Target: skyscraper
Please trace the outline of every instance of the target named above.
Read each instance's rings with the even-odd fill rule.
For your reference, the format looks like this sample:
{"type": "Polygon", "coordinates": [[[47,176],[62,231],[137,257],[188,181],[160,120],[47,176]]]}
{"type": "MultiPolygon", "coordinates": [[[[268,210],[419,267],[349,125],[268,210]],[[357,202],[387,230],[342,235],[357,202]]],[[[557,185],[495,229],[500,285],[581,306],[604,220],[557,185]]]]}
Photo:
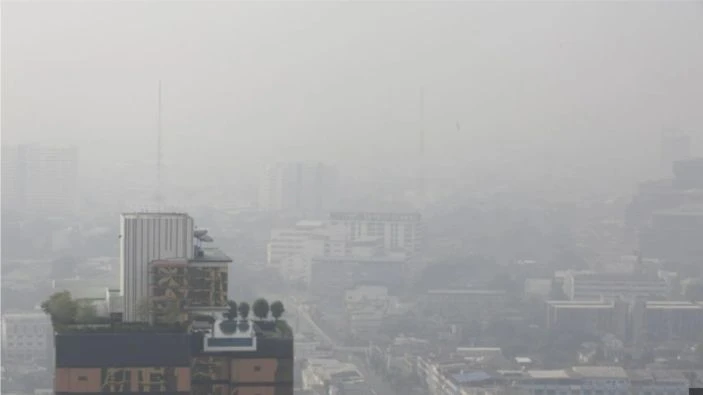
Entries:
{"type": "Polygon", "coordinates": [[[175,258],[190,258],[194,256],[194,225],[192,217],[184,213],[131,213],[121,215],[120,232],[120,271],[124,309],[124,321],[131,322],[139,320],[139,313],[140,305],[147,303],[149,292],[149,265],[153,260],[175,258]]]}
{"type": "Polygon", "coordinates": [[[337,183],[337,172],[335,168],[319,162],[292,162],[290,163],[278,163],[267,168],[261,180],[259,192],[259,207],[266,210],[295,212],[307,215],[318,215],[334,207],[337,183]]]}

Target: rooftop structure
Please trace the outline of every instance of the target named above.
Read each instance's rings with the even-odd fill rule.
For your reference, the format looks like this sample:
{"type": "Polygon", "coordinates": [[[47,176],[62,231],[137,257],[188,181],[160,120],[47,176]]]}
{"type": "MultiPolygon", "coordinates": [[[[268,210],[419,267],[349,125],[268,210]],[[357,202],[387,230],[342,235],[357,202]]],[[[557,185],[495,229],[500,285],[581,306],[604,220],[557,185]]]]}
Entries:
{"type": "Polygon", "coordinates": [[[564,279],[564,290],[570,300],[598,300],[602,298],[618,298],[622,296],[631,297],[646,297],[652,299],[665,299],[668,295],[668,286],[664,280],[657,277],[617,273],[573,272],[569,272],[564,279]]]}

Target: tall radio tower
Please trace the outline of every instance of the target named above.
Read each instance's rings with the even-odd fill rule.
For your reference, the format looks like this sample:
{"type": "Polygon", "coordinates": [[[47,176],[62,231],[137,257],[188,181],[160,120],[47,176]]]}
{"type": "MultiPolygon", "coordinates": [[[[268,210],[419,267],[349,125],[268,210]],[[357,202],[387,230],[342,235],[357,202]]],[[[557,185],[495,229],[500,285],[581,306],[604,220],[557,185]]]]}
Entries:
{"type": "Polygon", "coordinates": [[[159,80],[158,85],[157,115],[157,146],[156,179],[156,187],[155,202],[160,210],[163,202],[162,191],[162,151],[162,87],[161,80],[159,80]]]}
{"type": "Polygon", "coordinates": [[[421,206],[425,204],[425,182],[424,178],[425,158],[425,133],[424,94],[425,94],[423,86],[420,91],[420,119],[419,142],[419,165],[418,172],[419,194],[421,206]]]}

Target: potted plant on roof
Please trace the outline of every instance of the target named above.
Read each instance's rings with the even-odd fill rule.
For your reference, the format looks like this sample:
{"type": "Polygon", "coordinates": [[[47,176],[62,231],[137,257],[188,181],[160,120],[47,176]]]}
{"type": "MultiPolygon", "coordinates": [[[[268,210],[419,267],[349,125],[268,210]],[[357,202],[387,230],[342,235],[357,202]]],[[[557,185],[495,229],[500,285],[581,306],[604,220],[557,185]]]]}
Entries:
{"type": "Polygon", "coordinates": [[[219,324],[221,332],[229,334],[233,333],[237,331],[237,305],[235,301],[231,300],[228,303],[229,309],[223,315],[225,319],[219,324]]]}
{"type": "Polygon", "coordinates": [[[250,307],[248,303],[247,302],[243,302],[239,304],[238,309],[240,318],[239,327],[240,331],[245,331],[249,329],[248,316],[250,311],[250,307]]]}

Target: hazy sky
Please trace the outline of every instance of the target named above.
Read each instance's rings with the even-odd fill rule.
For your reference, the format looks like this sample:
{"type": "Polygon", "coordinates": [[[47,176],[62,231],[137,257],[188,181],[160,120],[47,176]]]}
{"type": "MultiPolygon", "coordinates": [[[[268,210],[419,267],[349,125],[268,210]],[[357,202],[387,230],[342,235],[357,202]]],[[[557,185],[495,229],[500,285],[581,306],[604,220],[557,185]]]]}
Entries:
{"type": "Polygon", "coordinates": [[[323,159],[344,164],[398,161],[399,167],[418,151],[419,91],[424,86],[427,161],[463,165],[476,158],[495,158],[518,168],[550,162],[557,168],[601,171],[614,164],[632,172],[650,155],[656,162],[658,135],[664,127],[678,127],[703,140],[703,5],[700,1],[622,2],[593,1],[533,2],[141,2],[127,0],[110,2],[2,1],[2,142],[72,143],[80,146],[84,167],[110,168],[115,161],[146,165],[152,162],[155,148],[157,81],[163,82],[164,161],[172,175],[184,170],[189,177],[208,172],[211,177],[251,172],[266,162],[282,159],[323,159]]]}

